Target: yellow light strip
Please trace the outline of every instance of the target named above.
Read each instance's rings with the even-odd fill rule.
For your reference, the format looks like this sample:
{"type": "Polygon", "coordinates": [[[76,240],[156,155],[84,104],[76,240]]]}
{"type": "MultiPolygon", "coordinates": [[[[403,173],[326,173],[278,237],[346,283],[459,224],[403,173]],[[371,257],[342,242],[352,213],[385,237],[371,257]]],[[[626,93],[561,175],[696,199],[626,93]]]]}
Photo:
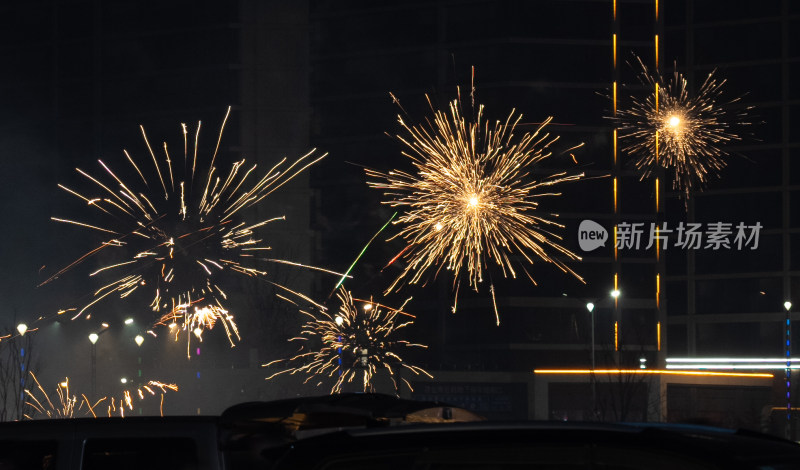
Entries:
{"type": "Polygon", "coordinates": [[[660,351],[661,351],[661,323],[659,320],[657,323],[657,350],[660,351]]]}
{"type": "Polygon", "coordinates": [[[617,12],[617,4],[616,0],[613,0],[613,19],[616,20],[617,12]]]}
{"type": "Polygon", "coordinates": [[[617,140],[618,136],[618,132],[616,128],[613,131],[613,156],[614,160],[613,161],[616,166],[617,161],[618,147],[617,143],[618,144],[617,140]]]}
{"type": "Polygon", "coordinates": [[[657,177],[655,180],[655,190],[656,194],[655,197],[656,207],[656,211],[660,211],[660,179],[657,177]]]}
{"type": "Polygon", "coordinates": [[[655,36],[655,64],[657,69],[659,66],[659,47],[658,42],[659,44],[659,38],[657,33],[655,36]]]}
{"type": "Polygon", "coordinates": [[[617,112],[617,84],[615,80],[612,84],[612,91],[613,111],[613,115],[616,116],[617,112]]]}
{"type": "Polygon", "coordinates": [[[664,375],[695,376],[743,377],[756,378],[774,378],[774,374],[764,373],[746,373],[679,370],[639,369],[539,369],[535,369],[533,374],[550,375],[574,375],[601,374],[605,375],[618,374],[664,375]]]}
{"type": "Polygon", "coordinates": [[[655,109],[657,113],[659,108],[659,103],[658,99],[659,95],[659,86],[657,82],[655,85],[655,109]]]}
{"type": "Polygon", "coordinates": [[[613,63],[615,70],[617,66],[617,36],[615,32],[612,36],[613,59],[613,63]]]}
{"type": "Polygon", "coordinates": [[[614,326],[614,333],[615,351],[618,351],[619,343],[619,334],[618,321],[615,321],[614,326]]]}
{"type": "MultiPolygon", "coordinates": [[[[660,257],[660,238],[658,238],[660,233],[660,228],[656,225],[655,231],[656,241],[655,245],[656,253],[656,260],[658,261],[660,257]]],[[[656,179],[656,183],[659,182],[656,179]]],[[[656,188],[658,185],[657,183],[656,188]]],[[[656,209],[657,211],[657,206],[656,209]]]]}
{"type": "Polygon", "coordinates": [[[656,303],[657,307],[660,307],[660,273],[656,273],[656,303]]]}

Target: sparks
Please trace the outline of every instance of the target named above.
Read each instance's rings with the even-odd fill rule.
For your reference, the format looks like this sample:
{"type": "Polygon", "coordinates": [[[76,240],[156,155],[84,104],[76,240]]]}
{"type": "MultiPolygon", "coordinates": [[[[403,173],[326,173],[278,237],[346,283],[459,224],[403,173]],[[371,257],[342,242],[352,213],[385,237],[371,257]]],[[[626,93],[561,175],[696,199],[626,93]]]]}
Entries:
{"type": "MultiPolygon", "coordinates": [[[[77,168],[78,173],[89,182],[89,189],[78,191],[59,184],[67,193],[78,198],[93,210],[98,221],[87,222],[53,217],[54,221],[113,236],[45,281],[49,282],[88,259],[103,252],[103,264],[92,270],[91,277],[104,280],[91,301],[77,310],[72,319],[89,314],[98,302],[114,294],[124,299],[145,290],[145,300],[153,313],[148,322],[165,325],[178,324],[190,340],[192,331],[210,329],[216,324],[222,324],[232,345],[239,335],[233,315],[224,307],[227,296],[220,284],[226,272],[265,278],[268,272],[252,266],[254,252],[271,248],[258,235],[259,229],[272,222],[286,219],[282,215],[252,222],[243,218],[245,210],[253,207],[290,180],[327,155],[316,156],[313,150],[288,165],[284,158],[259,179],[255,175],[255,164],[247,168],[244,160],[234,162],[226,172],[214,166],[227,118],[227,113],[220,128],[215,149],[206,172],[198,162],[197,136],[201,127],[198,121],[193,150],[184,142],[184,160],[172,160],[164,142],[161,156],[151,147],[145,128],[141,127],[147,157],[141,164],[125,149],[125,170],[116,170],[102,160],[98,177],[77,168]]],[[[264,261],[327,271],[287,260],[269,258],[264,261]]],[[[303,299],[307,297],[283,286],[277,286],[303,299]]],[[[185,141],[188,130],[184,123],[181,134],[185,141]]]]}
{"type": "Polygon", "coordinates": [[[411,316],[402,311],[408,300],[399,308],[394,309],[372,301],[361,301],[352,297],[351,293],[342,288],[337,291],[337,297],[341,303],[338,312],[334,316],[323,310],[316,314],[304,312],[310,319],[303,325],[300,335],[289,341],[304,341],[304,350],[292,358],[279,360],[263,365],[267,367],[283,363],[290,367],[269,376],[268,380],[285,373],[307,375],[305,383],[319,378],[318,386],[322,384],[325,378],[335,379],[330,393],[341,393],[344,386],[360,376],[364,392],[374,391],[374,376],[382,369],[387,371],[397,392],[402,382],[412,389],[407,379],[400,377],[400,370],[406,370],[418,375],[432,376],[423,369],[405,362],[399,354],[401,350],[412,347],[428,348],[424,345],[394,338],[399,330],[414,323],[412,319],[399,323],[397,315],[411,316]],[[360,309],[355,302],[361,302],[360,309]]]}
{"type": "Polygon", "coordinates": [[[79,395],[70,393],[70,381],[68,377],[56,385],[56,394],[57,400],[53,401],[40,383],[33,372],[29,372],[36,386],[34,390],[24,389],[26,399],[25,404],[31,411],[23,415],[23,419],[66,419],[80,417],[97,417],[97,411],[100,404],[108,403],[106,413],[109,418],[116,414],[124,418],[124,409],[128,408],[131,412],[134,408],[134,395],[141,401],[148,396],[155,396],[157,391],[161,398],[161,408],[163,417],[163,399],[168,390],[178,392],[178,386],[154,380],[144,382],[141,386],[121,391],[119,397],[105,397],[98,399],[90,399],[84,394],[79,395]],[[117,407],[115,403],[121,404],[117,407]]]}
{"type": "Polygon", "coordinates": [[[415,172],[366,170],[369,186],[384,191],[384,203],[403,212],[395,222],[402,229],[390,239],[402,238],[407,244],[395,259],[402,259],[406,265],[385,292],[398,291],[405,284],[415,284],[428,278],[426,273],[433,271],[433,278],[444,268],[454,273],[453,287],[457,291],[462,273],[466,273],[469,286],[477,290],[489,265],[495,264],[505,277],[516,278],[518,265],[529,275],[526,268],[537,260],[552,264],[562,271],[581,279],[566,263],[581,258],[561,245],[561,236],[555,233],[565,227],[552,219],[557,216],[539,211],[540,198],[561,194],[546,188],[582,178],[583,174],[558,173],[537,180],[532,177],[533,166],[551,156],[550,146],[559,139],[544,130],[552,118],[545,119],[534,132],[517,136],[515,132],[522,116],[513,110],[504,121],[497,121],[492,125],[485,121],[483,104],[478,106],[475,120],[463,117],[461,97],[450,102],[447,110],[437,110],[426,95],[434,117],[419,125],[408,125],[402,115],[397,118],[405,133],[396,137],[405,147],[404,155],[411,160],[415,172]]]}
{"type": "Polygon", "coordinates": [[[660,74],[650,69],[637,57],[640,81],[647,91],[642,91],[630,97],[630,104],[619,108],[612,118],[618,128],[622,151],[635,158],[635,166],[641,173],[641,179],[649,178],[660,168],[666,169],[672,177],[672,187],[688,200],[692,191],[701,191],[712,177],[716,178],[727,164],[725,158],[730,155],[723,146],[742,139],[730,128],[750,124],[747,119],[749,107],[732,108],[732,104],[738,102],[739,97],[729,101],[723,100],[723,87],[727,80],[717,80],[714,71],[710,72],[696,93],[690,95],[687,79],[676,70],[668,83],[660,74]]]}

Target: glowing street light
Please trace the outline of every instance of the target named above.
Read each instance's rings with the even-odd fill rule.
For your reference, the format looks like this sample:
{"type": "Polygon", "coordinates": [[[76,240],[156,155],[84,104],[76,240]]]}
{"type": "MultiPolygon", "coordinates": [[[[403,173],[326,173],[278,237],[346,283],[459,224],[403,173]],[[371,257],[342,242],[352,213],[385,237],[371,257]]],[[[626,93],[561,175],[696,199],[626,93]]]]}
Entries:
{"type": "Polygon", "coordinates": [[[124,322],[125,325],[129,325],[133,323],[134,322],[133,318],[127,318],[124,322]]]}
{"type": "Polygon", "coordinates": [[[24,336],[28,329],[28,326],[24,323],[20,323],[17,327],[17,331],[19,332],[20,336],[24,336]]]}
{"type": "Polygon", "coordinates": [[[124,377],[120,379],[120,381],[122,384],[126,384],[128,380],[126,380],[128,379],[124,377]]]}
{"type": "Polygon", "coordinates": [[[620,290],[616,289],[615,289],[610,292],[611,297],[612,297],[615,299],[617,299],[621,294],[620,290]]]}
{"type": "Polygon", "coordinates": [[[96,333],[92,333],[88,335],[88,337],[93,346],[98,341],[99,335],[96,333]]]}
{"type": "Polygon", "coordinates": [[[141,335],[137,335],[134,339],[134,340],[137,345],[137,346],[141,346],[144,341],[144,337],[141,335]]]}
{"type": "Polygon", "coordinates": [[[786,395],[787,409],[786,434],[786,439],[792,439],[791,432],[791,422],[792,418],[791,413],[791,380],[792,382],[791,373],[792,363],[791,359],[792,347],[791,343],[792,339],[791,318],[791,312],[792,302],[787,300],[783,305],[786,311],[784,329],[785,327],[784,347],[786,366],[785,373],[786,395]]]}

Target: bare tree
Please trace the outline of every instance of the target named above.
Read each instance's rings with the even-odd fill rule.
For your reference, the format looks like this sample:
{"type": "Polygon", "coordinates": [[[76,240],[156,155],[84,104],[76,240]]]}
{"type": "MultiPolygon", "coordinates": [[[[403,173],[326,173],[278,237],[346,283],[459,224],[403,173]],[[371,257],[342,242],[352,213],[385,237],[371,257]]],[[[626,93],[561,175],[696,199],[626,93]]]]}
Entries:
{"type": "Polygon", "coordinates": [[[33,356],[33,339],[31,335],[21,335],[9,334],[11,330],[5,329],[0,333],[0,337],[7,337],[0,341],[0,421],[12,421],[22,419],[26,406],[24,391],[28,386],[29,372],[34,365],[33,356]]]}

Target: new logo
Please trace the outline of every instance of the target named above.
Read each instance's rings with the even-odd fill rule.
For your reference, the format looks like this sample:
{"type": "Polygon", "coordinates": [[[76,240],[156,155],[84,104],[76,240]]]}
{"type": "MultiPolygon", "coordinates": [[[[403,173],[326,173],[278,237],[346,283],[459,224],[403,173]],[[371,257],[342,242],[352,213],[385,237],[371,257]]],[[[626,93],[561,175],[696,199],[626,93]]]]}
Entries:
{"type": "Polygon", "coordinates": [[[591,220],[584,220],[579,224],[578,235],[579,246],[582,250],[587,252],[592,251],[600,247],[605,246],[605,244],[608,239],[608,232],[603,226],[591,220]]]}

